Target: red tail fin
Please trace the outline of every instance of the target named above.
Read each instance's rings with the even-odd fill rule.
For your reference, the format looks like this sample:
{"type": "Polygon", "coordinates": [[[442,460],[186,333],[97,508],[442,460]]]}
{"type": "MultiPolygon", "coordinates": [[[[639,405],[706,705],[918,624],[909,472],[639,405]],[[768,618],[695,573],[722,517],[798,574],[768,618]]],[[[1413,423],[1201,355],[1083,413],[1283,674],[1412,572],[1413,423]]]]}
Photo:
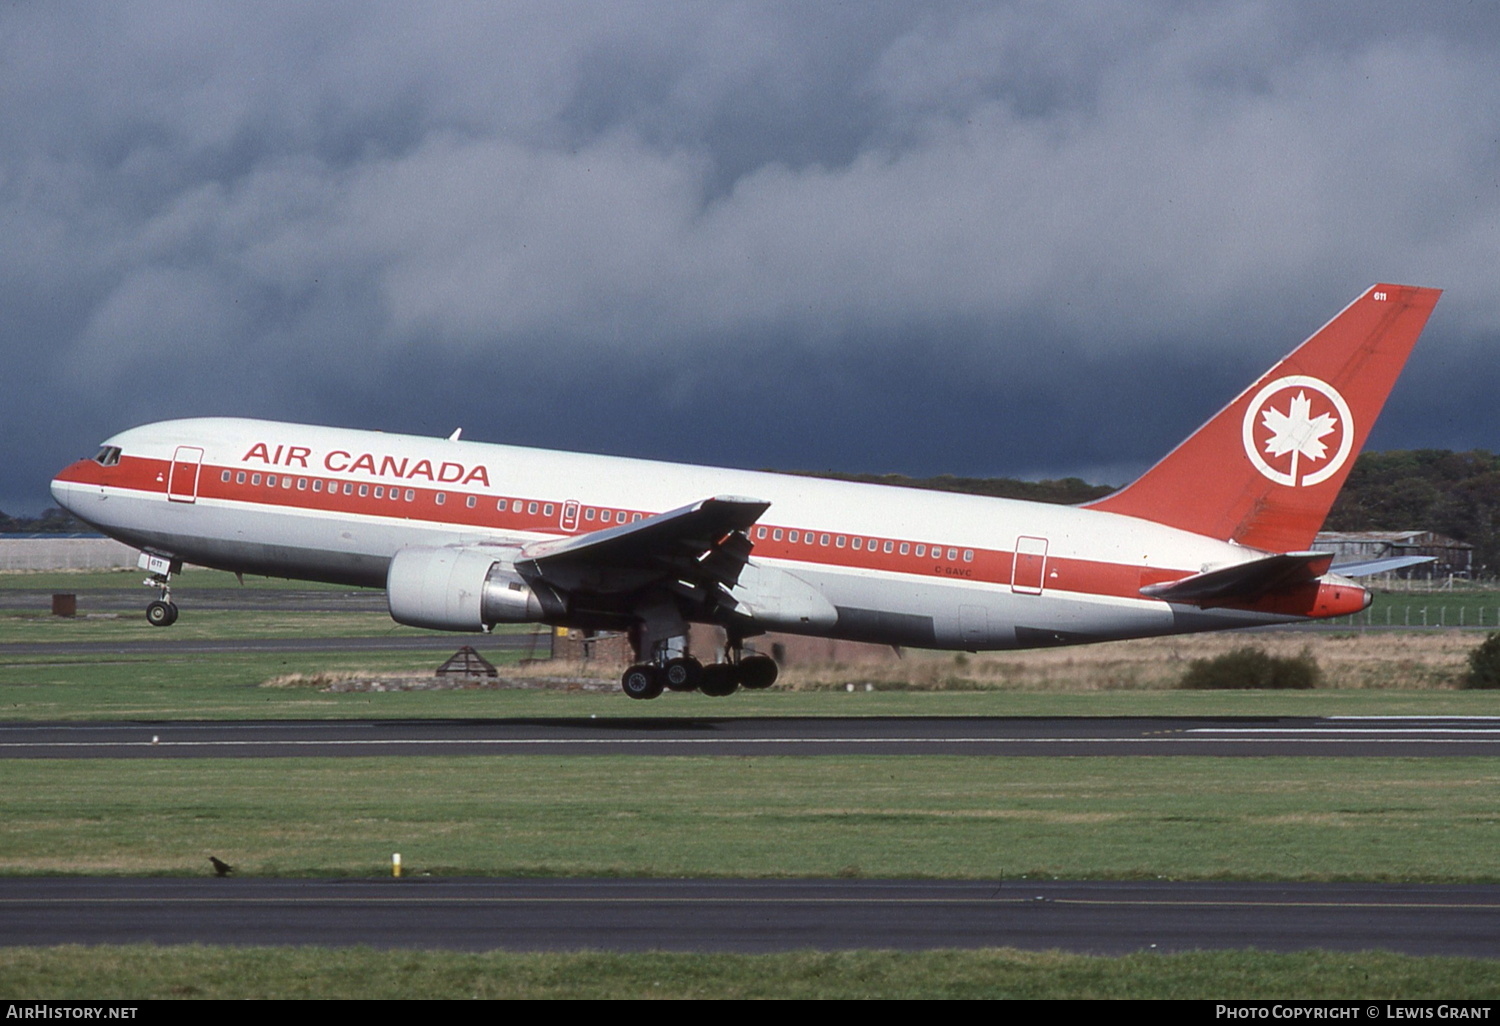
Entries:
{"type": "Polygon", "coordinates": [[[1123,514],[1273,552],[1309,549],[1441,292],[1435,289],[1379,284],[1368,290],[1138,480],[1088,507],[1123,514]]]}

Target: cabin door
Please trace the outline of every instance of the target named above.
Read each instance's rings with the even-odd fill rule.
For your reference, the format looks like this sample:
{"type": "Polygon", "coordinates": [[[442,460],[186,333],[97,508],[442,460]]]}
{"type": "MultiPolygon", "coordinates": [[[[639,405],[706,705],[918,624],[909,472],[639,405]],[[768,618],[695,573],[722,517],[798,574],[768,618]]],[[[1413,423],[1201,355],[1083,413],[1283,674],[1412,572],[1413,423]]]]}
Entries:
{"type": "Polygon", "coordinates": [[[1047,539],[1038,537],[1022,536],[1017,539],[1012,578],[1012,589],[1014,593],[1041,595],[1044,585],[1044,576],[1048,545],[1047,539]]]}
{"type": "Polygon", "coordinates": [[[201,464],[204,453],[202,448],[187,446],[178,446],[175,452],[169,473],[167,485],[167,493],[169,500],[177,502],[194,503],[197,497],[201,464]]]}

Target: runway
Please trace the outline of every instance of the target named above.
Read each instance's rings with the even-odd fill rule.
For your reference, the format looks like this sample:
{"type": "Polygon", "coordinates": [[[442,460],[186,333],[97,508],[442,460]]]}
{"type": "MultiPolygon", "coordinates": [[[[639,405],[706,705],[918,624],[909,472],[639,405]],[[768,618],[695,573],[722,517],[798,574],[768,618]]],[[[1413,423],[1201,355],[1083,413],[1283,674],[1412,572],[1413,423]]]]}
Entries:
{"type": "Polygon", "coordinates": [[[653,716],[641,715],[544,719],[0,723],[0,758],[184,758],[463,755],[828,756],[832,755],[1091,756],[1370,757],[1375,756],[1500,757],[1500,717],[774,717],[653,716]]]}
{"type": "Polygon", "coordinates": [[[106,944],[367,945],[381,948],[745,952],[882,948],[910,950],[1004,946],[1097,954],[1253,947],[1267,951],[1381,949],[1416,955],[1500,956],[1500,886],[1245,883],[832,880],[494,880],[56,879],[0,878],[0,945],[106,944]]]}

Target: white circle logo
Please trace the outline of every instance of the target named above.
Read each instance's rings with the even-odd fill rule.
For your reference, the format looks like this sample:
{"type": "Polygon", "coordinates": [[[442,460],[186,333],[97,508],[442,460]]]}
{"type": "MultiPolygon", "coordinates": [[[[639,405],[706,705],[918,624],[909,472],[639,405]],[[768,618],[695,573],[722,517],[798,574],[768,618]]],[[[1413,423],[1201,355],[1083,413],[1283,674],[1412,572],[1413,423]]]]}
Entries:
{"type": "Polygon", "coordinates": [[[1329,479],[1343,466],[1352,451],[1355,431],[1348,404],[1335,388],[1315,377],[1296,375],[1280,378],[1262,387],[1247,407],[1242,429],[1244,451],[1258,471],[1273,482],[1292,487],[1313,486],[1329,479]]]}

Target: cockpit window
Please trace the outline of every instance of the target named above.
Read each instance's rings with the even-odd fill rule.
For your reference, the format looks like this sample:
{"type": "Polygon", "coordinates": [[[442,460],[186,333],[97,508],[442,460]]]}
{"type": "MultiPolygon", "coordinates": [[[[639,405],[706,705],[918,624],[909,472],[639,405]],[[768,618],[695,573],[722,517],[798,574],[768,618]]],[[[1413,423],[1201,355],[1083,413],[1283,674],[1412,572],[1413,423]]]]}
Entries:
{"type": "Polygon", "coordinates": [[[93,459],[102,466],[108,467],[117,465],[119,463],[122,451],[120,447],[107,445],[102,447],[93,459]]]}

